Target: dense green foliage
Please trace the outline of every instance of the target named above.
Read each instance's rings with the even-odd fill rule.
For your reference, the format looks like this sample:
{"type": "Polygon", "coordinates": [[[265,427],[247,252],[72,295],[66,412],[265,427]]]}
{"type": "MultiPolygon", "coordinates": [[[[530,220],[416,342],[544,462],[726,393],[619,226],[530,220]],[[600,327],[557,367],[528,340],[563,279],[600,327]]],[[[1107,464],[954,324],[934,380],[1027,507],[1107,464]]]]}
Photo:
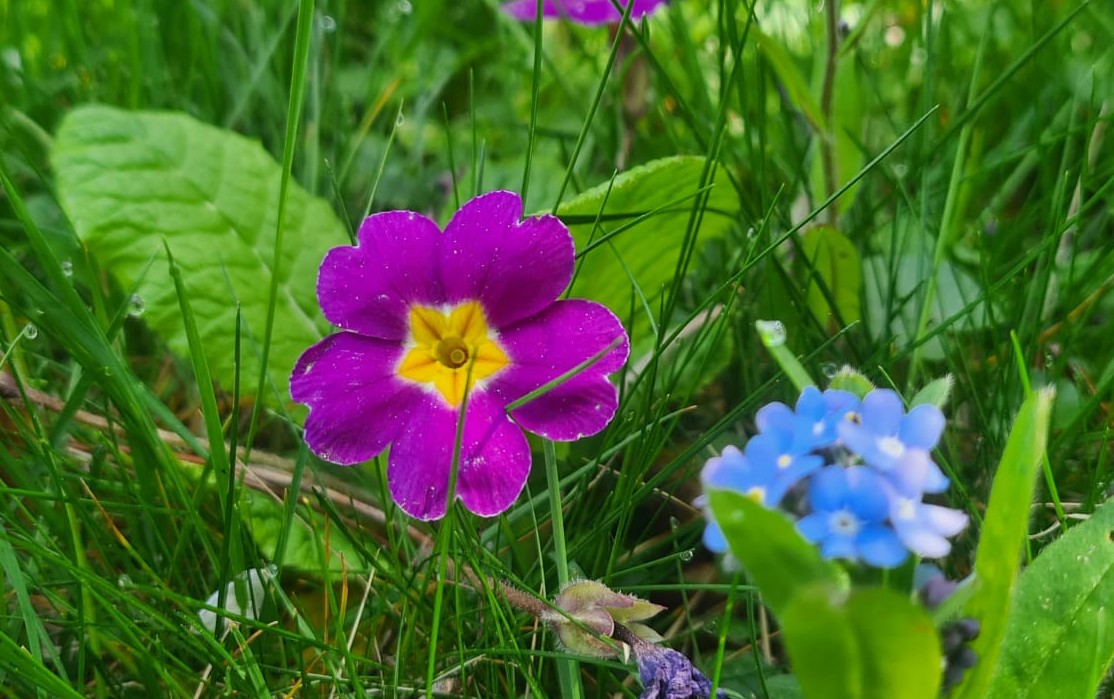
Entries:
{"type": "Polygon", "coordinates": [[[783,645],[805,665],[834,652],[867,659],[868,678],[832,673],[864,693],[924,670],[912,653],[879,659],[878,621],[863,609],[890,608],[927,649],[925,618],[884,590],[856,591],[842,607],[827,595],[843,581],[810,552],[797,551],[798,577],[781,570],[744,576],[701,549],[698,472],[705,459],[752,434],[756,407],[798,393],[754,330],[756,319],[780,320],[791,352],[818,379],[847,363],[910,399],[936,376],[954,376],[939,461],[953,481],[946,504],[969,512],[973,523],[941,566],[954,578],[992,570],[969,604],[996,614],[989,638],[1001,663],[978,668],[964,696],[1057,686],[1068,675],[1088,689],[1103,681],[1112,652],[1111,609],[1093,601],[1109,588],[1109,521],[1111,389],[1114,384],[1114,159],[1110,128],[1114,83],[1114,12],[1105,0],[837,2],[677,0],[636,28],[518,24],[489,1],[0,0],[0,601],[0,696],[427,695],[637,697],[638,686],[621,660],[574,657],[494,584],[502,578],[541,600],[555,596],[559,567],[669,608],[647,623],[728,691],[759,697],[801,697],[752,584],[808,587],[796,599],[766,595],[786,634],[829,617],[849,632],[826,645],[806,635],[783,645]],[[527,212],[556,211],[575,234],[580,260],[573,293],[607,302],[631,329],[632,359],[622,374],[620,414],[602,435],[545,453],[539,443],[528,489],[504,516],[484,521],[458,509],[434,524],[408,520],[386,497],[385,458],[346,470],[315,459],[300,441],[304,410],[290,402],[286,382],[297,354],[329,330],[314,301],[315,269],[327,247],[347,244],[366,212],[408,208],[443,221],[472,194],[502,188],[522,193],[527,212]],[[233,605],[249,569],[265,570],[263,605],[233,605]],[[197,612],[205,608],[233,610],[209,632],[197,612]],[[562,497],[564,527],[554,527],[547,484],[562,497]],[[1081,641],[1096,653],[1076,675],[1081,641]],[[1018,539],[1029,571],[1014,578],[1018,539]],[[1061,634],[1039,619],[1054,608],[1061,634]],[[988,531],[1002,547],[978,548],[988,531]],[[546,457],[561,479],[546,483],[546,457]],[[1036,502],[1022,507],[1036,476],[1036,502]]]}

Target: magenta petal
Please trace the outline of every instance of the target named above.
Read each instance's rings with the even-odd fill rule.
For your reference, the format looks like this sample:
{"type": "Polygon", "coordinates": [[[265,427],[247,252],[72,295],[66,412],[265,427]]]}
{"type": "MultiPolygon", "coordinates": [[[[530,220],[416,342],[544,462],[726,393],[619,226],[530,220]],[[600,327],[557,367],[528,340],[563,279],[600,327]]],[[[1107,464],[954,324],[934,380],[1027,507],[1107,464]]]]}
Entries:
{"type": "Polygon", "coordinates": [[[408,330],[408,306],[413,303],[436,305],[444,301],[438,264],[438,254],[442,235],[435,223],[421,215],[406,211],[391,211],[373,215],[365,219],[358,233],[358,245],[338,247],[329,251],[321,265],[317,288],[320,304],[326,318],[338,327],[370,336],[391,340],[404,340],[408,330]]]}
{"type": "Polygon", "coordinates": [[[310,406],[304,432],[307,444],[314,453],[326,460],[345,465],[359,463],[377,455],[398,435],[413,405],[422,393],[418,389],[398,379],[391,370],[403,350],[398,344],[341,331],[311,346],[299,359],[291,376],[290,390],[293,400],[310,406]]]}
{"type": "Polygon", "coordinates": [[[499,340],[511,360],[510,365],[490,382],[488,390],[506,403],[516,400],[569,371],[619,341],[606,355],[581,373],[552,390],[515,409],[511,415],[526,429],[551,439],[567,441],[600,432],[613,417],[617,406],[617,392],[606,376],[622,367],[629,353],[629,341],[619,320],[608,308],[591,301],[574,299],[555,302],[543,312],[503,330],[499,340]]]}
{"type": "MultiPolygon", "coordinates": [[[[531,462],[529,446],[521,430],[506,415],[501,404],[481,390],[469,396],[456,489],[456,493],[467,509],[480,516],[494,516],[509,508],[525,485],[531,462]]],[[[435,395],[426,394],[412,412],[410,421],[392,446],[388,466],[388,481],[391,494],[402,510],[412,517],[423,520],[437,519],[445,515],[450,473],[459,412],[447,406],[435,395]]]]}
{"type": "MultiPolygon", "coordinates": [[[[620,22],[622,15],[609,0],[543,0],[543,17],[565,19],[588,26],[620,22]]],[[[535,20],[537,16],[537,0],[516,0],[503,5],[503,10],[518,20],[535,20]]],[[[636,21],[666,2],[666,0],[635,0],[631,13],[631,20],[636,21]]],[[[626,0],[619,0],[619,5],[626,7],[626,0]]]]}
{"type": "Polygon", "coordinates": [[[512,192],[496,191],[471,199],[455,214],[445,229],[440,259],[446,294],[445,301],[456,303],[467,300],[478,300],[483,304],[489,325],[500,328],[539,312],[555,300],[568,285],[573,271],[575,250],[572,237],[562,222],[554,216],[548,215],[521,220],[523,207],[520,197],[512,192]]]}

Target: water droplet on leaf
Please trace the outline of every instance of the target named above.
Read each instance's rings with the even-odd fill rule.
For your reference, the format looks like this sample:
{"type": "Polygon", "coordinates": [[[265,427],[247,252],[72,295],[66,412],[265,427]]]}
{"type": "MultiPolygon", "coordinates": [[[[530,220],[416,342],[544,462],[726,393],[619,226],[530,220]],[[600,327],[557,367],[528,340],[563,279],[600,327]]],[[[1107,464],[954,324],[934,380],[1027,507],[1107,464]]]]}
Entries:
{"type": "Polygon", "coordinates": [[[769,321],[760,320],[755,323],[756,328],[759,333],[764,345],[771,348],[784,345],[786,341],[786,331],[782,322],[777,320],[769,321]]]}
{"type": "Polygon", "coordinates": [[[72,261],[68,260],[63,260],[61,263],[62,273],[67,277],[73,277],[73,265],[72,261]]]}
{"type": "Polygon", "coordinates": [[[139,317],[143,315],[145,311],[145,304],[142,298],[137,294],[133,294],[129,299],[128,304],[127,315],[131,317],[139,317]]]}
{"type": "Polygon", "coordinates": [[[22,334],[27,340],[32,340],[36,339],[38,335],[38,331],[37,327],[33,324],[28,323],[24,328],[22,334]]]}
{"type": "Polygon", "coordinates": [[[331,33],[335,31],[337,26],[334,18],[328,15],[321,15],[318,20],[318,25],[320,30],[325,33],[331,33]]]}

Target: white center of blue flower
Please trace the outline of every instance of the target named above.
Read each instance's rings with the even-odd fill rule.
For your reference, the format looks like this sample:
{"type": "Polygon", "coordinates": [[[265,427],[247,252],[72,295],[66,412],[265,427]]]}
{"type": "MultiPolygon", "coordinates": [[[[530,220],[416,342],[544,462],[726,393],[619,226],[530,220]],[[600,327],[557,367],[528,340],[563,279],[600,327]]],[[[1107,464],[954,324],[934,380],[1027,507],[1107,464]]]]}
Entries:
{"type": "Polygon", "coordinates": [[[813,436],[820,436],[824,432],[825,426],[824,421],[818,421],[813,424],[812,430],[813,436]]]}
{"type": "Polygon", "coordinates": [[[836,511],[830,514],[828,523],[831,533],[844,536],[852,536],[856,535],[861,527],[861,523],[854,513],[845,509],[836,511]]]}
{"type": "Polygon", "coordinates": [[[910,498],[905,498],[897,497],[894,504],[893,515],[895,519],[906,520],[910,520],[914,518],[916,513],[916,502],[910,498]]]}
{"type": "Polygon", "coordinates": [[[905,445],[899,438],[892,436],[884,436],[877,439],[877,445],[880,451],[887,456],[895,459],[901,457],[905,450],[905,445]]]}
{"type": "Polygon", "coordinates": [[[777,463],[778,468],[783,469],[787,468],[792,462],[792,456],[788,454],[783,454],[778,457],[776,464],[777,463]]]}

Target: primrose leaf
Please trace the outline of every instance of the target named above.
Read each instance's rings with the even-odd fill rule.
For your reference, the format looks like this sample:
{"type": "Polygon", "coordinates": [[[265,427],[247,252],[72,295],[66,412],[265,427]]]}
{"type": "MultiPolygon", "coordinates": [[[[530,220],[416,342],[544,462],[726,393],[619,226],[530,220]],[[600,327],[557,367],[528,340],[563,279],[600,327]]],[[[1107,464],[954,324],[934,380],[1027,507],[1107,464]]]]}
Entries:
{"type": "Polygon", "coordinates": [[[958,699],[984,699],[1000,652],[1012,603],[1021,550],[1026,538],[1035,480],[1045,451],[1050,415],[1055,392],[1050,387],[1031,393],[1023,404],[1014,423],[994,478],[975,561],[975,590],[962,615],[972,617],[980,623],[980,635],[971,645],[980,660],[966,675],[954,696],[958,699]]]}
{"type": "Polygon", "coordinates": [[[727,541],[731,552],[740,562],[761,593],[763,600],[776,615],[780,616],[798,592],[813,583],[822,583],[834,589],[841,587],[845,581],[835,566],[821,557],[815,546],[806,541],[797,531],[791,520],[782,512],[767,508],[753,499],[736,492],[724,490],[710,490],[708,495],[713,514],[727,541]]]}
{"type": "MultiPolygon", "coordinates": [[[[244,330],[241,371],[244,389],[250,390],[259,371],[271,279],[275,269],[273,254],[281,168],[258,142],[196,121],[186,114],[166,112],[131,112],[103,106],[84,106],[69,112],[61,123],[51,155],[60,201],[78,236],[102,266],[126,289],[136,284],[146,310],[142,320],[179,355],[188,356],[188,344],[165,257],[164,240],[173,251],[184,280],[214,380],[230,389],[235,378],[234,351],[236,305],[241,305],[244,330]]],[[[329,328],[317,306],[315,288],[318,265],[329,247],[349,242],[342,225],[327,204],[292,183],[288,194],[283,253],[268,377],[281,399],[286,401],[289,376],[297,357],[329,328]]]]}
{"type": "Polygon", "coordinates": [[[1075,526],[1044,550],[1020,577],[1014,606],[1006,628],[999,665],[987,696],[993,699],[1018,699],[1044,697],[1092,697],[1114,658],[1114,553],[1114,502],[1108,501],[1085,522],[1075,526]]]}
{"type": "Polygon", "coordinates": [[[941,657],[937,633],[929,614],[905,597],[885,588],[857,588],[847,593],[822,584],[811,584],[796,594],[780,618],[786,648],[805,697],[839,697],[843,699],[934,699],[938,694],[941,677],[941,657]]]}
{"type": "MultiPolygon", "coordinates": [[[[599,301],[624,318],[629,317],[632,287],[637,286],[645,296],[649,311],[657,314],[661,293],[673,280],[684,245],[694,204],[706,195],[707,199],[697,230],[697,243],[702,244],[726,234],[739,217],[739,198],[725,170],[715,166],[709,192],[701,193],[701,180],[707,161],[702,157],[679,156],[660,159],[635,168],[583,193],[559,207],[558,212],[571,231],[580,255],[571,295],[599,301]],[[635,218],[662,209],[632,227],[635,218]]],[[[647,328],[646,310],[640,299],[635,302],[634,327],[630,328],[633,341],[637,339],[637,328],[647,328]]]]}

